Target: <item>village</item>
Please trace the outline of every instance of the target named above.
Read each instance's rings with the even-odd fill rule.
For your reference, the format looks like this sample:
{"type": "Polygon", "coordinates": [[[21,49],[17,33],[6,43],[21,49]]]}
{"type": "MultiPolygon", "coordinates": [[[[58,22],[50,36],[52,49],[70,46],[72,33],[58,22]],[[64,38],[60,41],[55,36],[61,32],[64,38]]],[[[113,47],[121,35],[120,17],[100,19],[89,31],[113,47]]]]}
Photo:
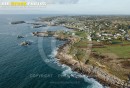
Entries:
{"type": "MultiPolygon", "coordinates": [[[[68,47],[65,53],[67,53],[67,55],[72,55],[69,57],[72,57],[77,61],[84,63],[86,65],[91,65],[102,69],[108,73],[109,73],[122,80],[123,80],[125,86],[130,86],[129,84],[130,80],[130,55],[129,57],[130,51],[130,17],[128,16],[59,16],[55,17],[51,17],[45,18],[40,17],[37,21],[39,22],[43,22],[45,24],[49,26],[63,26],[70,29],[72,31],[50,32],[45,32],[41,34],[37,32],[32,34],[39,36],[41,35],[45,37],[46,36],[52,35],[53,32],[53,37],[57,37],[58,39],[67,40],[67,39],[70,40],[69,44],[67,45],[68,47]]],[[[101,75],[99,70],[98,76],[99,75],[101,75]]]]}

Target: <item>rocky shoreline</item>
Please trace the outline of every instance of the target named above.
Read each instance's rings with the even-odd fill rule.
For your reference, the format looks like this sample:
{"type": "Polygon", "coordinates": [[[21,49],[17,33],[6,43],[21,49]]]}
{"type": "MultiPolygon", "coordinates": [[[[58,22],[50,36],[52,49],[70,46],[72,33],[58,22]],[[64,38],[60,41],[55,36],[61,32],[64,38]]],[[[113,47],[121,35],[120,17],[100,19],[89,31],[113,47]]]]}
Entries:
{"type": "Polygon", "coordinates": [[[113,75],[102,69],[98,67],[87,64],[85,64],[76,60],[74,60],[72,56],[68,54],[67,53],[68,49],[69,51],[69,45],[71,41],[72,40],[68,41],[64,44],[65,45],[59,47],[58,52],[56,56],[57,59],[59,59],[60,63],[65,64],[71,67],[72,69],[73,70],[78,72],[82,74],[88,75],[90,77],[94,78],[104,85],[107,86],[109,86],[111,88],[128,88],[126,87],[125,86],[125,82],[122,80],[113,75]]]}
{"type": "Polygon", "coordinates": [[[127,85],[124,80],[122,80],[115,76],[111,74],[107,71],[99,67],[91,65],[92,64],[86,64],[78,61],[73,58],[74,57],[68,54],[69,48],[69,47],[71,44],[72,42],[73,44],[73,38],[69,37],[67,39],[63,37],[63,39],[60,35],[59,37],[57,33],[56,35],[56,32],[49,31],[47,32],[34,32],[33,35],[39,37],[55,37],[56,39],[66,41],[66,43],[59,47],[58,51],[57,49],[58,52],[56,56],[57,59],[59,59],[60,63],[65,64],[71,67],[72,69],[73,70],[78,72],[82,74],[88,75],[88,76],[93,78],[97,80],[101,83],[106,86],[109,86],[111,88],[128,88],[127,85]]]}

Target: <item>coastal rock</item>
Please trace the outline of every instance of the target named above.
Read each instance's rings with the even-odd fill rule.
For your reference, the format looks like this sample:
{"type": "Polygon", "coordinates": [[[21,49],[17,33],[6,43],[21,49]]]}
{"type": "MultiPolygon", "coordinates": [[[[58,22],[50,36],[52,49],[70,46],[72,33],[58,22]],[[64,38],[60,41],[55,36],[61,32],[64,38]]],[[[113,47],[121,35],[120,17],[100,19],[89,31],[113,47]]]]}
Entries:
{"type": "Polygon", "coordinates": [[[11,24],[21,24],[26,22],[24,21],[13,21],[15,22],[11,22],[11,24]]]}
{"type": "Polygon", "coordinates": [[[31,42],[27,41],[25,41],[19,44],[22,46],[26,46],[31,45],[31,42]]]}
{"type": "Polygon", "coordinates": [[[91,65],[87,65],[81,62],[79,63],[78,61],[74,60],[72,56],[67,54],[68,48],[67,44],[64,44],[64,46],[60,47],[56,56],[59,60],[60,58],[60,62],[69,66],[75,71],[77,71],[84,74],[89,75],[89,76],[94,78],[98,80],[102,83],[106,85],[108,85],[112,88],[123,88],[123,86],[125,82],[122,80],[113,75],[98,67],[96,67],[91,65]]]}

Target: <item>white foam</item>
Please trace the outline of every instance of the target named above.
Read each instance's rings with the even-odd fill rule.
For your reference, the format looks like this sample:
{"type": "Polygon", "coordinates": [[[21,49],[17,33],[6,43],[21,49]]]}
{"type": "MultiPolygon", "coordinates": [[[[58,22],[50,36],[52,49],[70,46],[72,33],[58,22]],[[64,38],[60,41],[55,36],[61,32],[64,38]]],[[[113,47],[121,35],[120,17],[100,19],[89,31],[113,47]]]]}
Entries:
{"type": "Polygon", "coordinates": [[[49,57],[54,58],[56,58],[54,57],[58,54],[57,53],[58,48],[54,48],[52,51],[52,52],[49,56],[49,57]]]}
{"type": "MultiPolygon", "coordinates": [[[[104,87],[98,82],[94,79],[93,78],[89,78],[85,75],[83,75],[77,72],[73,71],[72,70],[70,67],[64,64],[60,64],[56,58],[55,57],[57,53],[58,48],[56,48],[52,51],[51,55],[48,55],[52,58],[54,59],[52,60],[54,64],[55,63],[59,66],[64,70],[61,74],[62,76],[70,78],[71,77],[84,79],[84,82],[92,84],[92,85],[86,87],[89,88],[107,88],[105,87],[104,87]]],[[[50,62],[51,62],[51,61],[50,60],[50,62]]]]}
{"type": "Polygon", "coordinates": [[[65,65],[61,65],[64,66],[61,68],[65,68],[67,69],[62,72],[62,76],[68,77],[68,78],[72,77],[76,78],[80,78],[84,79],[85,82],[92,84],[92,85],[86,87],[89,88],[105,88],[103,86],[94,79],[93,78],[89,78],[85,75],[80,75],[82,74],[72,71],[72,69],[71,68],[65,65]]]}

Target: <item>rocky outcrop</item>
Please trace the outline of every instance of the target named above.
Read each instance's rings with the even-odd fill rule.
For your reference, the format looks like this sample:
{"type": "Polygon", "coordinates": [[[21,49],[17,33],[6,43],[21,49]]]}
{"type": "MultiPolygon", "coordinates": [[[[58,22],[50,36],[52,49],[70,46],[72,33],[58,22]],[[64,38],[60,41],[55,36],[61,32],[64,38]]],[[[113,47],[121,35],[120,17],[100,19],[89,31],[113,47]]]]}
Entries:
{"type": "Polygon", "coordinates": [[[112,88],[126,88],[128,87],[124,87],[124,81],[111,74],[104,70],[98,67],[90,65],[85,64],[81,62],[79,64],[79,61],[75,60],[74,60],[72,56],[67,54],[68,48],[69,50],[68,44],[64,44],[64,45],[60,47],[56,56],[62,64],[65,64],[71,67],[73,69],[71,70],[78,71],[80,73],[85,74],[89,76],[94,78],[100,82],[106,85],[111,87],[112,88]]]}
{"type": "Polygon", "coordinates": [[[13,21],[15,22],[11,22],[11,24],[21,24],[26,22],[24,21],[13,21]]]}

